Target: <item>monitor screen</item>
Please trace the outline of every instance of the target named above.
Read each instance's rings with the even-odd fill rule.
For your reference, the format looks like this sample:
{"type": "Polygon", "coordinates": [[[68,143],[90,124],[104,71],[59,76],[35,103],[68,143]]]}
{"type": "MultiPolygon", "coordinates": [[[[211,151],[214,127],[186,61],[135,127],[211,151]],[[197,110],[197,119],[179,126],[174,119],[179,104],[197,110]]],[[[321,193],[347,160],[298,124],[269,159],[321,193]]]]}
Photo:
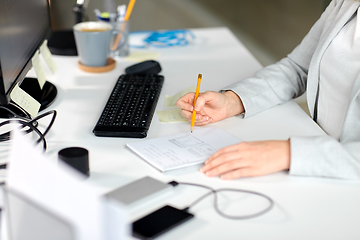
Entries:
{"type": "Polygon", "coordinates": [[[23,79],[31,67],[31,59],[33,55],[46,38],[50,35],[51,31],[48,0],[0,0],[0,85],[0,105],[6,105],[10,100],[9,94],[15,84],[23,79]]]}

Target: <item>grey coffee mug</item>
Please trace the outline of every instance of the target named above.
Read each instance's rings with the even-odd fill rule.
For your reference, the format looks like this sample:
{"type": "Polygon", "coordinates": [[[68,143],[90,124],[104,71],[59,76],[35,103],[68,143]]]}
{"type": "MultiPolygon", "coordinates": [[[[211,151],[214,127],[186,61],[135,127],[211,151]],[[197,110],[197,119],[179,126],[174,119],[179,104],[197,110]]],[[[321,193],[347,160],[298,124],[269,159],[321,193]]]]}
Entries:
{"type": "Polygon", "coordinates": [[[99,67],[107,65],[108,57],[110,50],[110,44],[111,38],[113,33],[111,24],[103,22],[97,22],[84,22],[76,24],[73,28],[75,39],[77,49],[80,61],[82,65],[93,67],[99,67]]]}

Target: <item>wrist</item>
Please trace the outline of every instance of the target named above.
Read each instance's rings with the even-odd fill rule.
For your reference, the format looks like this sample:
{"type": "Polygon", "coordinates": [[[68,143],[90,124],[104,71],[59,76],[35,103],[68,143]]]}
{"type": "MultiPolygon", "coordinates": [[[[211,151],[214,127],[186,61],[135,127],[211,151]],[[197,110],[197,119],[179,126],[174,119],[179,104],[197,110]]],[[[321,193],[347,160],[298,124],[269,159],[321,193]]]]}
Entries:
{"type": "Polygon", "coordinates": [[[234,92],[230,90],[223,93],[226,97],[228,102],[227,107],[228,105],[228,116],[226,117],[230,117],[239,114],[243,113],[245,111],[241,98],[234,92]]]}

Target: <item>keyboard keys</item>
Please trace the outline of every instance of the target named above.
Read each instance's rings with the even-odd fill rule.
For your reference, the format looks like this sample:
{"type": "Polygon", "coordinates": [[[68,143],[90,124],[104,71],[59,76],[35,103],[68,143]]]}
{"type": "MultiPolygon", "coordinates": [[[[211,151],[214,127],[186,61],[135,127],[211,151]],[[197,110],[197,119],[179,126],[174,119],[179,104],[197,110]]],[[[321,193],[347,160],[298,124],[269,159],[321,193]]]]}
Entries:
{"type": "Polygon", "coordinates": [[[161,90],[164,81],[164,77],[159,75],[139,75],[127,74],[120,76],[110,95],[107,103],[93,131],[96,136],[121,137],[126,137],[141,138],[146,137],[156,106],[161,90]]]}

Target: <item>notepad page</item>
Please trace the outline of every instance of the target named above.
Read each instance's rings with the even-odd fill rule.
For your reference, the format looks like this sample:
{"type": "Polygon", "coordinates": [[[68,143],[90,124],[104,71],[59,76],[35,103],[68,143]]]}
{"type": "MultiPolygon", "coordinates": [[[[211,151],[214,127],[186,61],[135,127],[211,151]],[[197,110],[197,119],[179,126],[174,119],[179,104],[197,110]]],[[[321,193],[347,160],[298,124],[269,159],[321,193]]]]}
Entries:
{"type": "Polygon", "coordinates": [[[127,144],[128,147],[147,162],[162,172],[181,168],[203,163],[209,157],[221,148],[241,142],[240,140],[220,129],[215,127],[203,127],[197,129],[191,133],[189,132],[158,138],[144,140],[127,144]]]}

